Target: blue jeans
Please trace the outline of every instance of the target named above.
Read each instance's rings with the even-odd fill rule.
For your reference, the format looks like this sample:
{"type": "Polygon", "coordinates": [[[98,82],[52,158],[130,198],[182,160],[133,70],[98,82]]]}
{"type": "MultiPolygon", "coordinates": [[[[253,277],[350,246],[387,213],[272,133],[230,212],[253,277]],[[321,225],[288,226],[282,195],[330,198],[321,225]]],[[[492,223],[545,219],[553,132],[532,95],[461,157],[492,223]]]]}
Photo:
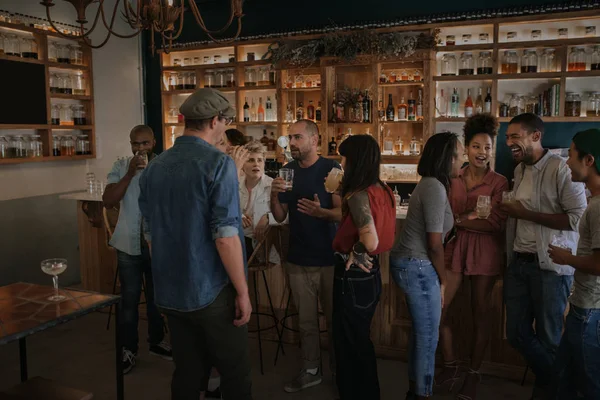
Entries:
{"type": "Polygon", "coordinates": [[[404,292],[412,322],[412,331],[408,351],[408,369],[409,381],[415,382],[415,394],[419,396],[431,396],[435,369],[435,354],[438,343],[439,329],[442,308],[441,303],[441,295],[439,278],[435,269],[430,261],[411,258],[395,258],[392,253],[390,257],[390,269],[393,279],[404,292]]]}
{"type": "Polygon", "coordinates": [[[552,384],[553,380],[555,357],[560,342],[563,325],[563,317],[574,276],[558,275],[554,272],[540,269],[537,259],[529,260],[516,256],[513,262],[508,266],[504,281],[504,296],[506,307],[506,331],[507,339],[511,346],[520,352],[536,376],[536,386],[542,388],[552,384]]]}
{"type": "Polygon", "coordinates": [[[146,285],[145,292],[148,326],[148,342],[152,345],[158,344],[164,339],[164,321],[154,302],[154,290],[149,251],[147,246],[142,246],[142,255],[137,256],[133,256],[117,250],[117,258],[121,288],[121,331],[123,347],[137,354],[138,346],[138,320],[139,316],[138,309],[142,288],[142,279],[144,279],[146,285]]]}
{"type": "Polygon", "coordinates": [[[564,333],[559,347],[556,364],[559,377],[558,382],[559,386],[557,399],[577,399],[577,393],[583,394],[585,400],[593,400],[600,399],[600,309],[583,309],[571,304],[564,333]]]}

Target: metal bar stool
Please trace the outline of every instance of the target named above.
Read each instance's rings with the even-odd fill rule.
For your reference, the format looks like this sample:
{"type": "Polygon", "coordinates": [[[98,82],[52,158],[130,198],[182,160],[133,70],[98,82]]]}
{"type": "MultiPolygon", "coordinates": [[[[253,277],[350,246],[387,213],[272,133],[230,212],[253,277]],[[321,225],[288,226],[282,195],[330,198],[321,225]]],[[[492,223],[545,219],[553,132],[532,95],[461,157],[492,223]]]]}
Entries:
{"type": "MultiPolygon", "coordinates": [[[[276,267],[280,264],[273,263],[269,261],[269,257],[271,248],[271,242],[268,237],[275,231],[269,227],[263,239],[257,244],[248,260],[248,272],[253,274],[254,305],[252,315],[256,315],[256,329],[249,329],[248,333],[257,333],[258,339],[260,359],[260,366],[261,374],[264,375],[262,344],[261,332],[269,330],[274,328],[277,333],[279,343],[281,343],[282,337],[282,333],[279,328],[279,321],[276,315],[265,272],[276,267]],[[259,312],[258,286],[257,282],[259,272],[262,276],[263,280],[265,286],[271,313],[259,312]],[[272,324],[261,328],[260,321],[261,316],[266,317],[272,320],[272,324]]],[[[279,230],[276,231],[279,238],[279,243],[281,243],[281,239],[279,230]]],[[[278,361],[276,356],[275,363],[278,361]]]]}

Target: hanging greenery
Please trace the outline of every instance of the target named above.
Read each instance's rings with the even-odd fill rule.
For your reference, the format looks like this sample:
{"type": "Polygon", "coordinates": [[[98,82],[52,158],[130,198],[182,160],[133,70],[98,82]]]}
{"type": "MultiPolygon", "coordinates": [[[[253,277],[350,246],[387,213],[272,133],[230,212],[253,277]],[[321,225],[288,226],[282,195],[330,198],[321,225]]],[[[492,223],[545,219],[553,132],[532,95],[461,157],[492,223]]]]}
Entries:
{"type": "Polygon", "coordinates": [[[425,49],[432,49],[438,44],[437,29],[433,35],[426,33],[403,32],[377,33],[370,30],[363,30],[347,34],[341,33],[335,33],[311,40],[288,40],[276,42],[270,45],[268,51],[262,58],[270,60],[273,65],[284,64],[302,68],[317,64],[321,57],[337,57],[349,63],[359,56],[369,55],[375,56],[379,59],[398,58],[409,58],[416,50],[425,49]]]}

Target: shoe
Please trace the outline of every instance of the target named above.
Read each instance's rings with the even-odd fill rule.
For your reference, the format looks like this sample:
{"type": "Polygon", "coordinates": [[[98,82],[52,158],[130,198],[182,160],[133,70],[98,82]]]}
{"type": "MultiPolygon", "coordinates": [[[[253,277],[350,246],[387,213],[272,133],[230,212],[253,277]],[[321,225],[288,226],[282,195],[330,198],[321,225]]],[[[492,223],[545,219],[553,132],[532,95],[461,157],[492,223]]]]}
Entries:
{"type": "Polygon", "coordinates": [[[158,344],[152,345],[150,345],[149,350],[150,354],[160,357],[167,360],[172,361],[173,359],[172,354],[172,350],[170,346],[170,345],[163,341],[158,344]]]}
{"type": "Polygon", "coordinates": [[[222,395],[220,391],[220,387],[218,387],[213,391],[206,390],[205,394],[205,398],[210,399],[208,398],[215,399],[221,399],[222,397],[222,395]]]}
{"type": "Polygon", "coordinates": [[[126,374],[130,372],[133,368],[135,366],[136,362],[135,354],[130,351],[124,348],[123,353],[122,361],[123,365],[123,374],[126,374]]]}
{"type": "Polygon", "coordinates": [[[296,378],[290,382],[284,385],[285,392],[289,393],[293,393],[298,392],[304,389],[318,385],[322,382],[322,378],[318,370],[316,374],[309,373],[305,368],[300,373],[296,378]]]}

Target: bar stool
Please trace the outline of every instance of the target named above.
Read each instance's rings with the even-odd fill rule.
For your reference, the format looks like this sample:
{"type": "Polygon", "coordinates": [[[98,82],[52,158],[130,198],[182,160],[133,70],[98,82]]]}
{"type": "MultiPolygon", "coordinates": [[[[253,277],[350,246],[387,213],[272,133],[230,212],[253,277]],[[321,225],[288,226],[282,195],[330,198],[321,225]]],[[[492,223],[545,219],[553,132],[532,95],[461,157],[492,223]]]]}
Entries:
{"type": "MultiPolygon", "coordinates": [[[[118,221],[119,211],[120,211],[119,207],[114,207],[111,209],[103,208],[103,216],[104,224],[107,234],[107,239],[109,242],[113,234],[118,221]]],[[[118,264],[114,276],[112,293],[113,295],[117,294],[117,285],[119,273],[119,269],[118,264]]],[[[109,308],[109,313],[106,328],[109,331],[112,314],[113,304],[109,308]]],[[[145,299],[146,287],[145,277],[142,277],[142,294],[144,294],[145,299]]],[[[138,303],[138,304],[146,304],[145,300],[138,303]]]]}
{"type": "MultiPolygon", "coordinates": [[[[270,270],[280,265],[269,261],[271,246],[270,236],[275,230],[269,227],[266,232],[264,238],[257,244],[248,260],[248,273],[253,275],[254,305],[252,315],[256,316],[256,329],[249,329],[248,333],[257,333],[259,348],[260,366],[261,374],[264,375],[263,361],[262,342],[261,332],[263,332],[274,328],[277,333],[279,344],[282,340],[282,334],[279,328],[279,321],[276,315],[272,300],[266,275],[266,271],[270,270]],[[259,272],[262,276],[263,280],[265,286],[271,313],[259,312],[258,287],[257,281],[259,272]],[[266,317],[272,320],[272,324],[261,328],[260,321],[261,316],[266,317]]],[[[281,238],[279,230],[277,230],[277,234],[281,250],[281,238]]],[[[277,361],[276,355],[275,366],[277,361]]]]}

